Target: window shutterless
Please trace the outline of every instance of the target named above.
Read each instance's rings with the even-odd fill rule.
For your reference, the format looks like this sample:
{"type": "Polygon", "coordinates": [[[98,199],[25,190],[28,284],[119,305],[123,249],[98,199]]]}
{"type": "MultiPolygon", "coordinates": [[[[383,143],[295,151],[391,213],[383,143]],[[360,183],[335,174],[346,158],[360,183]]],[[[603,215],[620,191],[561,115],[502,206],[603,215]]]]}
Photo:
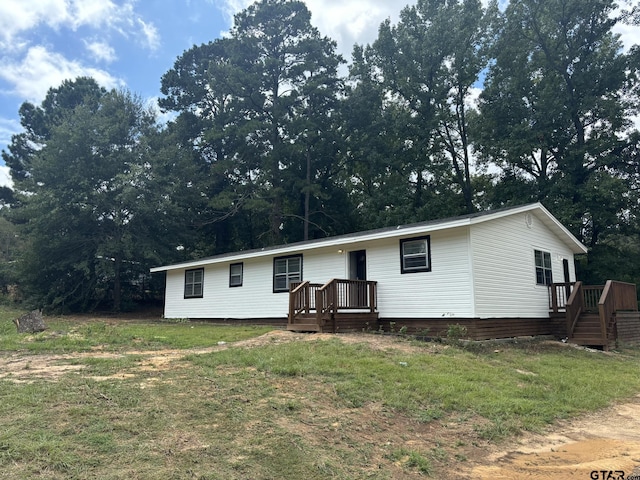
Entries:
{"type": "Polygon", "coordinates": [[[294,255],[296,256],[282,257],[278,257],[274,258],[273,278],[273,289],[274,293],[288,291],[291,282],[300,282],[302,279],[302,255],[294,255]]]}
{"type": "Polygon", "coordinates": [[[203,294],[203,286],[204,268],[188,270],[185,271],[185,277],[184,298],[202,298],[203,294]]]}
{"type": "Polygon", "coordinates": [[[401,273],[426,272],[431,271],[430,242],[430,236],[425,236],[400,240],[400,251],[401,273]]]}

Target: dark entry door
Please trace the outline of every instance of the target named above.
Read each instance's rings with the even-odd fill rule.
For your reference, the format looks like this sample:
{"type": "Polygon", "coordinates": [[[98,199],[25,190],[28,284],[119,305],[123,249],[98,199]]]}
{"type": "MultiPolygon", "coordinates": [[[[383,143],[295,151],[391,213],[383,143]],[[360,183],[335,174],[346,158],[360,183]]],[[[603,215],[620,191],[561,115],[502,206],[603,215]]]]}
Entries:
{"type": "Polygon", "coordinates": [[[349,252],[349,280],[357,280],[364,281],[349,285],[349,308],[364,308],[368,304],[367,299],[367,286],[365,282],[366,280],[366,250],[355,251],[349,252]]]}
{"type": "Polygon", "coordinates": [[[366,280],[366,250],[350,251],[349,254],[349,280],[366,280]]]}

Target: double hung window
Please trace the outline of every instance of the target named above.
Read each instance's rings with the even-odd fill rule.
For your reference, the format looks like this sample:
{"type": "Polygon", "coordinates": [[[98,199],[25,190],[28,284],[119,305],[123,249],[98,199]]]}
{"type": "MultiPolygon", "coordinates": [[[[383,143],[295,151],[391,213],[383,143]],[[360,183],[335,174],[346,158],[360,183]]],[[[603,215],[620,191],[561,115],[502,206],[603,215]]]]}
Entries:
{"type": "Polygon", "coordinates": [[[274,258],[273,277],[273,292],[281,292],[288,291],[290,283],[302,281],[302,255],[294,255],[296,256],[280,257],[274,258]]]}
{"type": "Polygon", "coordinates": [[[549,252],[539,251],[541,250],[535,250],[534,253],[535,259],[536,281],[537,285],[551,285],[552,281],[552,271],[551,256],[549,252]]]}
{"type": "Polygon", "coordinates": [[[430,236],[420,237],[400,240],[401,273],[427,272],[431,270],[430,245],[430,236]]]}
{"type": "Polygon", "coordinates": [[[237,287],[242,286],[243,282],[243,263],[236,263],[230,265],[229,282],[229,287],[237,287]]]}
{"type": "Polygon", "coordinates": [[[203,267],[198,269],[188,270],[185,271],[185,277],[184,298],[203,298],[203,283],[204,271],[203,267]]]}

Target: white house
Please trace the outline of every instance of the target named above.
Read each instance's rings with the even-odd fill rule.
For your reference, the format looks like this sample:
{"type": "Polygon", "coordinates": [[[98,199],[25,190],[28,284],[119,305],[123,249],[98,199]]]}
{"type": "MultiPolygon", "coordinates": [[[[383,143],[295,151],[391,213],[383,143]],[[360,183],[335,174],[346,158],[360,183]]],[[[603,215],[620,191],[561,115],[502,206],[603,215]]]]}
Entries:
{"type": "Polygon", "coordinates": [[[407,323],[430,319],[462,324],[483,319],[549,319],[549,285],[553,282],[575,282],[574,254],[586,253],[586,248],[540,202],[522,206],[472,214],[458,217],[387,228],[255,250],[237,252],[155,268],[150,272],[166,272],[166,289],[164,313],[165,318],[216,319],[286,319],[290,314],[289,285],[293,282],[307,282],[318,285],[312,293],[332,279],[368,280],[376,288],[370,292],[377,299],[350,305],[370,309],[381,322],[407,323]]]}

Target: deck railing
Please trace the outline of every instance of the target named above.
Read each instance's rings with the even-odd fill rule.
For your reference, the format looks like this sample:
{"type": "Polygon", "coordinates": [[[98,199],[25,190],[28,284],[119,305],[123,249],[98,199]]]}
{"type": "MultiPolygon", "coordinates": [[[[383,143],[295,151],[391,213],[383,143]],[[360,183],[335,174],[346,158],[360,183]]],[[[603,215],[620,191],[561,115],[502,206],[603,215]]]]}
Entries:
{"type": "Polygon", "coordinates": [[[296,317],[302,314],[307,314],[315,312],[319,323],[324,315],[330,315],[346,310],[366,310],[372,313],[377,310],[377,281],[333,279],[323,285],[307,282],[295,283],[290,284],[289,307],[289,323],[293,323],[296,317]]]}
{"type": "Polygon", "coordinates": [[[566,303],[567,334],[569,338],[572,338],[576,323],[584,310],[584,299],[582,282],[579,281],[574,283],[573,289],[566,303]]]}
{"type": "Polygon", "coordinates": [[[289,307],[289,322],[293,322],[294,319],[303,313],[307,314],[316,310],[316,291],[323,286],[320,284],[313,284],[307,281],[303,282],[293,282],[290,284],[289,307]]]}
{"type": "Polygon", "coordinates": [[[601,332],[604,339],[611,339],[616,338],[616,318],[615,313],[619,311],[638,311],[638,306],[636,288],[635,284],[609,280],[604,287],[601,297],[598,303],[598,309],[600,320],[601,332]]]}
{"type": "Polygon", "coordinates": [[[566,304],[575,283],[576,282],[566,282],[562,283],[552,283],[549,287],[549,307],[552,312],[557,313],[566,309],[566,304]]]}
{"type": "Polygon", "coordinates": [[[616,338],[616,327],[615,312],[620,311],[638,311],[638,306],[636,292],[636,288],[634,284],[608,280],[604,286],[585,286],[580,282],[576,282],[566,304],[567,332],[569,338],[573,337],[576,324],[582,313],[593,312],[598,314],[600,325],[600,334],[603,340],[607,341],[616,338]]]}

